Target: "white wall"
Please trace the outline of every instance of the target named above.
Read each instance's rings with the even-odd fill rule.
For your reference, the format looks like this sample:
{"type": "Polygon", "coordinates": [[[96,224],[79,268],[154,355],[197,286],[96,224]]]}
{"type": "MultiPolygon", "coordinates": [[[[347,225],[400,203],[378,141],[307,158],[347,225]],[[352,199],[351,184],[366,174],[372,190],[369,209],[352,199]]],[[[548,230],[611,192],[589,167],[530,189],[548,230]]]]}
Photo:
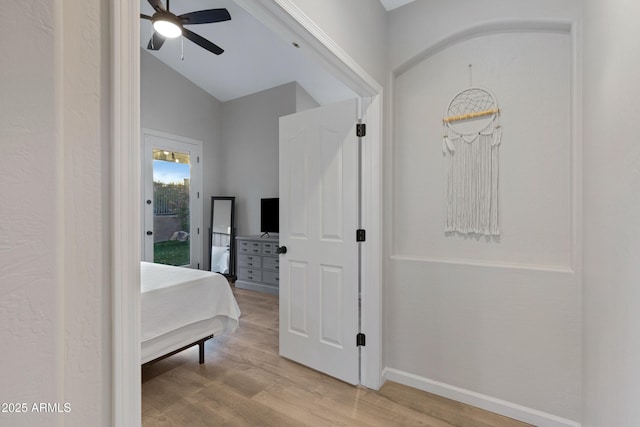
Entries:
{"type": "Polygon", "coordinates": [[[3,58],[0,85],[0,136],[4,159],[0,174],[0,278],[0,339],[3,345],[0,373],[0,402],[71,403],[71,412],[67,414],[18,414],[0,413],[0,424],[17,426],[46,425],[110,425],[111,381],[109,225],[110,221],[109,156],[109,11],[106,2],[69,0],[37,1],[32,2],[12,1],[2,3],[3,12],[12,17],[0,28],[0,51],[3,58]]]}
{"type": "Polygon", "coordinates": [[[296,84],[296,112],[299,112],[314,108],[319,106],[318,102],[303,88],[298,84],[296,84]]]}
{"type": "Polygon", "coordinates": [[[307,109],[315,102],[296,82],[280,86],[224,103],[222,109],[223,136],[224,146],[222,155],[225,160],[225,172],[226,180],[223,187],[228,195],[236,197],[236,222],[238,235],[260,234],[260,199],[267,197],[278,197],[279,168],[278,161],[279,144],[278,140],[279,117],[307,109]]]}
{"type": "MultiPolygon", "coordinates": [[[[5,164],[0,169],[0,194],[3,200],[0,206],[0,337],[4,345],[0,370],[0,402],[58,401],[59,396],[59,338],[64,330],[58,315],[62,309],[59,299],[61,285],[58,276],[62,269],[56,255],[55,245],[62,209],[57,198],[57,183],[59,143],[56,110],[57,103],[55,79],[50,75],[56,64],[54,32],[49,28],[54,26],[55,10],[43,1],[36,3],[42,10],[36,15],[21,7],[18,1],[3,5],[6,13],[14,17],[0,29],[0,52],[4,58],[0,83],[0,144],[3,148],[5,164]]],[[[54,424],[55,417],[17,414],[0,413],[0,425],[33,425],[39,422],[54,424]]]]}
{"type": "Polygon", "coordinates": [[[394,84],[394,193],[392,235],[393,253],[425,257],[563,268],[571,268],[571,40],[569,33],[508,33],[484,36],[458,43],[424,60],[394,78],[394,84]],[[444,216],[443,201],[444,185],[441,120],[452,97],[468,86],[471,74],[475,85],[488,88],[495,95],[502,110],[503,141],[500,147],[500,220],[501,236],[497,238],[457,238],[443,233],[444,216]]]}
{"type": "Polygon", "coordinates": [[[640,174],[640,147],[637,136],[640,132],[640,122],[637,118],[640,102],[637,78],[640,67],[637,18],[640,14],[640,3],[620,0],[606,1],[586,0],[584,4],[584,304],[584,426],[614,426],[627,427],[640,425],[640,408],[637,398],[640,394],[640,336],[638,330],[640,323],[640,174]]]}
{"type": "MultiPolygon", "coordinates": [[[[317,103],[301,86],[294,82],[224,103],[220,102],[141,48],[141,123],[142,127],[203,141],[204,160],[203,165],[204,183],[203,224],[206,230],[210,216],[210,196],[236,196],[236,220],[239,235],[260,233],[260,197],[278,197],[278,120],[280,116],[315,107],[317,103]]],[[[203,239],[203,253],[205,268],[208,268],[208,240],[205,235],[203,239]]]]}
{"type": "Polygon", "coordinates": [[[386,11],[378,0],[351,0],[347,1],[337,0],[289,0],[314,22],[351,57],[378,82],[382,85],[386,80],[386,66],[385,49],[387,32],[386,11]]]}
{"type": "Polygon", "coordinates": [[[392,70],[422,52],[427,45],[433,44],[450,35],[482,24],[507,20],[518,20],[525,21],[536,20],[547,21],[574,20],[578,16],[579,2],[575,0],[558,1],[554,0],[538,0],[534,2],[523,0],[491,0],[475,1],[463,0],[452,3],[441,0],[418,0],[410,4],[393,10],[388,14],[389,26],[388,31],[388,55],[389,69],[392,70]]]}
{"type": "Polygon", "coordinates": [[[392,146],[387,150],[386,187],[387,224],[387,255],[384,300],[384,359],[388,377],[534,422],[566,425],[581,419],[581,309],[579,248],[579,190],[575,174],[579,140],[572,139],[573,64],[571,31],[523,32],[503,29],[473,35],[469,28],[505,21],[563,20],[568,23],[579,19],[578,3],[502,1],[416,2],[389,13],[389,57],[392,71],[392,146]],[[500,238],[489,239],[444,234],[444,192],[441,121],[451,97],[471,84],[490,88],[502,109],[503,138],[500,153],[500,238]],[[468,30],[468,35],[432,51],[428,50],[449,36],[468,30]]]}
{"type": "MultiPolygon", "coordinates": [[[[108,93],[109,71],[108,48],[108,11],[106,2],[69,0],[23,2],[14,0],[3,3],[4,12],[13,18],[0,29],[0,50],[4,58],[0,83],[0,138],[6,158],[0,171],[0,192],[4,200],[0,207],[0,337],[3,347],[0,377],[2,401],[70,401],[73,411],[60,417],[66,425],[110,425],[110,333],[109,262],[108,93]]],[[[639,133],[634,83],[640,61],[635,44],[638,5],[622,0],[606,2],[586,0],[584,36],[584,347],[584,426],[634,426],[640,418],[637,404],[640,348],[635,332],[637,322],[639,230],[638,170],[639,146],[632,136],[639,133]]],[[[417,55],[432,41],[461,29],[503,17],[530,19],[574,19],[578,13],[576,1],[543,0],[535,2],[488,0],[481,2],[417,2],[411,7],[398,9],[391,14],[389,62],[392,69],[417,55]]],[[[407,271],[408,283],[393,281],[386,285],[392,296],[420,297],[411,281],[421,276],[419,271],[407,271]]],[[[55,424],[54,418],[39,414],[17,418],[0,413],[0,424],[18,425],[55,424]]],[[[338,40],[347,46],[354,32],[346,26],[338,40]]],[[[472,266],[466,273],[476,289],[479,269],[472,266]]],[[[531,277],[505,271],[516,281],[530,283],[531,277]]],[[[527,312],[530,299],[517,296],[523,307],[514,314],[527,312]]],[[[315,2],[298,0],[312,16],[315,2]]],[[[546,330],[533,323],[528,329],[542,335],[546,330]]],[[[397,264],[391,263],[389,277],[398,277],[397,264]]],[[[548,281],[549,289],[563,285],[548,281]]],[[[402,312],[390,312],[385,308],[387,318],[402,312]]],[[[528,288],[537,298],[544,294],[528,288]]],[[[566,311],[561,303],[553,311],[566,311]]],[[[504,290],[519,291],[511,285],[504,290]]]]}
{"type": "MultiPolygon", "coordinates": [[[[224,192],[224,160],[222,156],[222,129],[221,120],[222,104],[215,98],[154,57],[143,49],[140,49],[141,61],[141,127],[202,141],[203,145],[203,190],[202,194],[203,202],[203,231],[209,228],[211,197],[224,192]]],[[[205,231],[202,235],[202,267],[208,269],[209,264],[209,239],[205,231]]]]}

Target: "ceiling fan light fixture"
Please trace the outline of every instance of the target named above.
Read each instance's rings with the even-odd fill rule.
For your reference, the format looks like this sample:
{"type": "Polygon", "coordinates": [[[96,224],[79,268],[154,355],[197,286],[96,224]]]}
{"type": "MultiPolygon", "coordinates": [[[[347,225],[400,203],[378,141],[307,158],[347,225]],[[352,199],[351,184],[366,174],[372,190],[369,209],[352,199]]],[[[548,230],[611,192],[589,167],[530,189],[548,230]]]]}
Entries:
{"type": "Polygon", "coordinates": [[[182,33],[182,24],[174,15],[168,14],[156,14],[153,18],[153,26],[155,30],[160,34],[166,38],[174,38],[179,37],[182,33]]]}

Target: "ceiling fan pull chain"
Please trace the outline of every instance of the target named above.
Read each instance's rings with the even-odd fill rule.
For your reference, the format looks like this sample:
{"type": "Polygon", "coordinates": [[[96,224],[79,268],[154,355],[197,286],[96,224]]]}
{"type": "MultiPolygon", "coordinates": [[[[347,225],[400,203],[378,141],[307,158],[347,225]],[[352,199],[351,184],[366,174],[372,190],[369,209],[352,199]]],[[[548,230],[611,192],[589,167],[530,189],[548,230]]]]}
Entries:
{"type": "Polygon", "coordinates": [[[184,60],[184,36],[182,36],[181,39],[181,60],[184,60]]]}

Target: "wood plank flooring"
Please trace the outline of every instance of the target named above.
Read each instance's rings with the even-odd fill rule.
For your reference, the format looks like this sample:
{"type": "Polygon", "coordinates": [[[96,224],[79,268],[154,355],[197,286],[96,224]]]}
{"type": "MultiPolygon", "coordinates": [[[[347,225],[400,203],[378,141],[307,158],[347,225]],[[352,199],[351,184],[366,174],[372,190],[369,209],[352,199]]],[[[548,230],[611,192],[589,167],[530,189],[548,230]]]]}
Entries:
{"type": "Polygon", "coordinates": [[[233,288],[242,313],[239,328],[235,334],[217,337],[206,343],[206,364],[199,365],[196,347],[142,369],[142,426],[404,426],[463,427],[512,426],[526,426],[526,424],[389,381],[378,391],[354,387],[278,356],[278,297],[233,288]]]}

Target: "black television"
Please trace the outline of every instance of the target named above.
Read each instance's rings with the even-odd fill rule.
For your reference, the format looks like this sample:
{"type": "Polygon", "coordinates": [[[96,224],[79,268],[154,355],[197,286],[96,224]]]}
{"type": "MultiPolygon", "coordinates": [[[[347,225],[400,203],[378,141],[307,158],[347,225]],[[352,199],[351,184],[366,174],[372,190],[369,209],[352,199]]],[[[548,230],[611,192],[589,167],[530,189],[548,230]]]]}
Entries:
{"type": "Polygon", "coordinates": [[[279,233],[279,198],[261,198],[261,225],[260,231],[264,234],[275,233],[279,233]]]}

